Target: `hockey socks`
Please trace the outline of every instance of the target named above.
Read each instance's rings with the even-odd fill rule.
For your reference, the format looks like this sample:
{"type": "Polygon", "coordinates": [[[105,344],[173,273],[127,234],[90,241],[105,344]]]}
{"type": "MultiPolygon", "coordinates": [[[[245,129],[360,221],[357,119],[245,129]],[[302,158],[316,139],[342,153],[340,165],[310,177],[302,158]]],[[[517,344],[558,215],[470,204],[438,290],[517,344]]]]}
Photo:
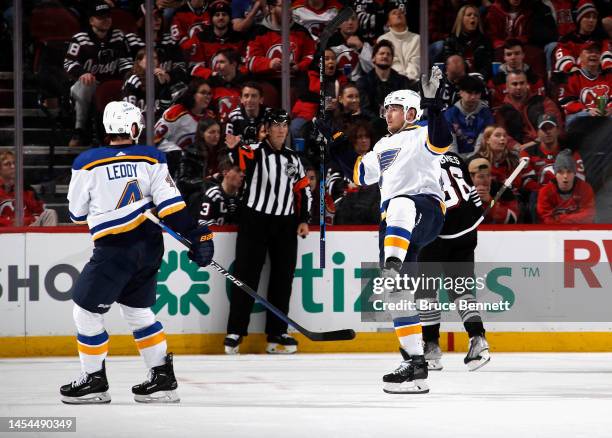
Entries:
{"type": "Polygon", "coordinates": [[[166,363],[166,356],[167,346],[166,337],[161,323],[158,321],[153,324],[145,328],[134,331],[133,334],[135,341],[140,353],[144,360],[148,369],[162,365],[166,363]]]}
{"type": "Polygon", "coordinates": [[[401,345],[404,351],[411,356],[421,356],[424,354],[422,342],[422,329],[418,315],[412,315],[414,316],[392,318],[396,334],[401,345]]]}
{"type": "Polygon", "coordinates": [[[81,368],[84,373],[92,374],[102,369],[103,364],[108,352],[109,334],[104,330],[102,333],[92,336],[87,336],[79,333],[77,336],[77,343],[81,365],[81,368]]]}

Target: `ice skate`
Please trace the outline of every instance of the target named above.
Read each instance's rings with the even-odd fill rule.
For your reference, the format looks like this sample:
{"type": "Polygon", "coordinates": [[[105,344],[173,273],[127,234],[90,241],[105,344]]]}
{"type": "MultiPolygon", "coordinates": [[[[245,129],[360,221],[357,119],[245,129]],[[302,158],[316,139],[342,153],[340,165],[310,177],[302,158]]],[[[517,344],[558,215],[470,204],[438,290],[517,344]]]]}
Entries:
{"type": "Polygon", "coordinates": [[[78,379],[68,384],[64,385],[59,389],[62,396],[61,401],[67,404],[92,404],[111,403],[111,398],[107,391],[109,388],[105,370],[105,362],[103,361],[101,370],[90,374],[86,373],[82,373],[78,379]]]}
{"type": "Polygon", "coordinates": [[[145,403],[178,403],[180,399],[176,391],[177,383],[174,373],[173,366],[173,356],[170,352],[165,359],[165,364],[151,368],[148,379],[144,382],[131,388],[136,402],[145,403]]]}
{"type": "Polygon", "coordinates": [[[428,366],[428,370],[439,371],[443,369],[443,365],[441,364],[442,352],[437,342],[425,342],[424,349],[424,356],[428,366]]]}
{"type": "Polygon", "coordinates": [[[270,354],[293,354],[297,352],[297,348],[298,342],[288,334],[285,333],[277,336],[268,335],[267,340],[268,343],[266,348],[266,352],[270,354]]]}
{"type": "Polygon", "coordinates": [[[426,382],[428,375],[427,365],[424,356],[416,356],[410,357],[402,348],[400,351],[404,360],[396,370],[383,376],[383,380],[384,384],[383,391],[390,394],[421,394],[429,392],[429,388],[426,382]]]}
{"type": "Polygon", "coordinates": [[[470,371],[475,371],[487,364],[490,361],[489,346],[484,336],[475,336],[470,338],[469,349],[464,361],[470,371]]]}
{"type": "Polygon", "coordinates": [[[242,336],[235,334],[227,334],[224,340],[224,346],[225,354],[232,355],[239,354],[239,346],[242,341],[242,336]]]}

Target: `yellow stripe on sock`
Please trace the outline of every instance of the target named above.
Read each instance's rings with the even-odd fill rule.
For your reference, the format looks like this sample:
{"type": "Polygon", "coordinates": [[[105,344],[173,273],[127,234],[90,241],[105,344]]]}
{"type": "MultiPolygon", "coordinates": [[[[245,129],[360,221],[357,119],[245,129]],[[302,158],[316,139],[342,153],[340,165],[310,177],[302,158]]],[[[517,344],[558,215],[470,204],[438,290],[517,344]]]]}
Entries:
{"type": "Polygon", "coordinates": [[[162,331],[148,338],[147,338],[140,341],[136,340],[136,344],[139,350],[141,350],[158,344],[166,340],[166,338],[165,333],[162,331]]]}
{"type": "Polygon", "coordinates": [[[391,236],[389,236],[384,238],[384,246],[391,246],[398,247],[404,250],[407,250],[409,243],[408,241],[402,238],[391,236]]]}
{"type": "Polygon", "coordinates": [[[108,342],[107,342],[103,344],[95,347],[89,346],[81,343],[77,343],[78,347],[78,351],[81,353],[89,355],[98,355],[103,354],[108,352],[108,342]]]}
{"type": "Polygon", "coordinates": [[[395,329],[397,337],[399,338],[411,335],[417,334],[421,334],[422,332],[422,328],[421,324],[417,324],[417,325],[408,326],[397,328],[395,329]]]}

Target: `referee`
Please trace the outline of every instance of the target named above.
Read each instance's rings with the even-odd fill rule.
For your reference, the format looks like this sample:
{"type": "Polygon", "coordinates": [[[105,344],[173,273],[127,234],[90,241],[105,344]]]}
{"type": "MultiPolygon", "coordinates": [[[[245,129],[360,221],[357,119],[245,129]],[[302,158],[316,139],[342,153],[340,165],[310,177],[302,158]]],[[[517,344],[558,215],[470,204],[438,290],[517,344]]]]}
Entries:
{"type": "MultiPolygon", "coordinates": [[[[239,224],[236,247],[235,275],[256,291],[263,266],[268,252],[271,264],[267,299],[281,311],[287,314],[297,256],[297,236],[305,237],[309,234],[308,223],[311,201],[311,194],[308,178],[297,154],[284,146],[288,131],[289,118],[287,112],[281,109],[272,109],[267,112],[263,120],[267,135],[261,143],[254,145],[244,145],[236,136],[228,135],[227,143],[234,161],[245,174],[246,185],[239,224]]],[[[251,312],[254,300],[235,285],[232,290],[226,337],[224,341],[226,354],[237,354],[243,337],[247,335],[251,312]]],[[[287,324],[269,312],[266,319],[267,353],[288,354],[297,352],[297,341],[287,334],[287,324]]]]}

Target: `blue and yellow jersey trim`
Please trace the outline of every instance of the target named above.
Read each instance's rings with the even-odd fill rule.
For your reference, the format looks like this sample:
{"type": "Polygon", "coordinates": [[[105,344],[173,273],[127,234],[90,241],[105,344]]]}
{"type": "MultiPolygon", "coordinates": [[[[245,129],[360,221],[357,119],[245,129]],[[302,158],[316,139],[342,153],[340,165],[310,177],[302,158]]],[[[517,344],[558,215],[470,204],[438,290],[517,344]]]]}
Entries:
{"type": "Polygon", "coordinates": [[[162,202],[157,206],[157,210],[159,218],[163,218],[180,210],[187,207],[185,203],[181,196],[178,196],[173,198],[166,200],[162,202]]]}
{"type": "Polygon", "coordinates": [[[166,163],[166,159],[165,154],[154,147],[142,145],[127,145],[123,148],[115,147],[103,147],[91,149],[80,154],[74,161],[72,168],[74,170],[91,170],[99,166],[120,162],[142,162],[155,165],[158,164],[166,163]]]}
{"type": "Polygon", "coordinates": [[[69,216],[72,222],[76,223],[77,224],[87,224],[87,214],[86,214],[82,216],[77,216],[73,214],[73,213],[69,211],[69,216]]]}
{"type": "Polygon", "coordinates": [[[426,143],[426,147],[432,154],[437,155],[443,155],[450,149],[451,145],[450,143],[448,146],[443,147],[439,147],[432,144],[429,140],[429,136],[427,136],[426,143]]]}
{"type": "Polygon", "coordinates": [[[353,180],[354,184],[359,185],[366,185],[365,182],[365,167],[362,162],[362,156],[359,156],[356,161],[354,166],[353,173],[353,180]]]}
{"type": "Polygon", "coordinates": [[[110,157],[94,161],[83,166],[81,170],[91,170],[97,167],[105,165],[112,163],[123,162],[146,162],[150,164],[156,164],[160,161],[154,158],[146,156],[127,155],[120,156],[110,157]]]}
{"type": "Polygon", "coordinates": [[[136,228],[147,219],[144,215],[144,211],[154,208],[156,206],[151,202],[150,202],[122,217],[105,222],[91,228],[90,229],[90,233],[94,241],[108,235],[128,232],[136,228]]]}

